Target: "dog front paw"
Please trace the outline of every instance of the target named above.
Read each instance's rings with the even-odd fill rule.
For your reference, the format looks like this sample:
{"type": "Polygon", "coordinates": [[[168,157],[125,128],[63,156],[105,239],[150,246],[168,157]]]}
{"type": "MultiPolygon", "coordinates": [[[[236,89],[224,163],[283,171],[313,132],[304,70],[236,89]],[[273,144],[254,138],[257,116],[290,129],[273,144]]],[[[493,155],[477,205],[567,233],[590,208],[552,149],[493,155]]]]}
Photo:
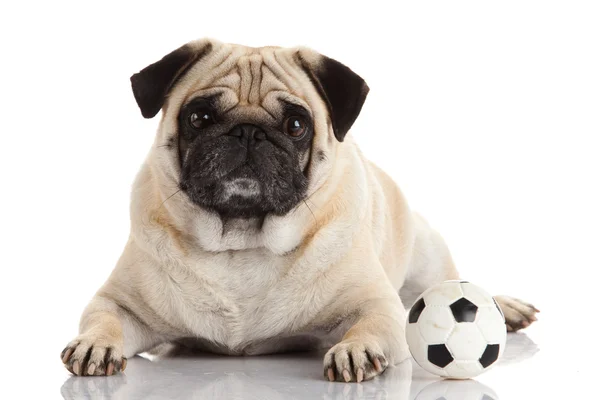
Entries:
{"type": "Polygon", "coordinates": [[[330,381],[360,382],[364,380],[369,380],[382,373],[388,367],[388,361],[380,347],[375,341],[371,342],[355,340],[345,340],[332,347],[326,354],[324,360],[324,377],[330,381]]]}
{"type": "Polygon", "coordinates": [[[61,359],[67,369],[73,374],[78,376],[111,375],[117,372],[126,370],[127,359],[123,357],[123,346],[122,341],[96,335],[86,334],[82,334],[67,345],[61,354],[61,359]]]}

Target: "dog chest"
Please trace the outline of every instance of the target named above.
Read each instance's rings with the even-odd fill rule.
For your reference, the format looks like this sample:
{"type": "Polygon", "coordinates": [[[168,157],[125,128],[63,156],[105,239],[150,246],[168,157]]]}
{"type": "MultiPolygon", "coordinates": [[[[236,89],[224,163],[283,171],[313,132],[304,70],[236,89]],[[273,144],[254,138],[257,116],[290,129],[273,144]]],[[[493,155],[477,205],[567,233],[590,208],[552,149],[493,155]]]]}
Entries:
{"type": "Polygon", "coordinates": [[[266,251],[253,251],[213,253],[197,259],[188,266],[189,270],[172,274],[169,278],[169,297],[172,303],[173,316],[178,324],[199,337],[214,341],[232,348],[262,336],[274,336],[294,322],[289,311],[300,305],[289,303],[273,302],[273,298],[282,299],[293,297],[285,294],[293,287],[285,278],[294,258],[288,256],[276,256],[266,251]]]}

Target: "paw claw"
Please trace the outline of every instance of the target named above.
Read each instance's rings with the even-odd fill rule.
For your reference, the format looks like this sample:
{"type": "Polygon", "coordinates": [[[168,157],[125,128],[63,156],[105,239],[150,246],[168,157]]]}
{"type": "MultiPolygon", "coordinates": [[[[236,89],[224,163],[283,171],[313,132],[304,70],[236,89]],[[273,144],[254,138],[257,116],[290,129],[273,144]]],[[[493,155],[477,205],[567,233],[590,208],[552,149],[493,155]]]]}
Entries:
{"type": "Polygon", "coordinates": [[[378,358],[375,358],[373,362],[374,367],[377,372],[382,372],[383,370],[381,363],[378,358]]]}
{"type": "Polygon", "coordinates": [[[80,368],[80,364],[78,360],[75,360],[73,364],[73,373],[78,376],[82,375],[81,374],[80,368]]]}
{"type": "Polygon", "coordinates": [[[127,364],[127,359],[125,358],[122,359],[122,364],[121,371],[125,371],[127,364]]]}
{"type": "Polygon", "coordinates": [[[359,383],[363,381],[364,377],[364,370],[361,368],[360,367],[357,371],[356,375],[357,377],[357,383],[359,383]]]}
{"type": "Polygon", "coordinates": [[[351,380],[351,376],[349,372],[347,371],[349,370],[344,369],[342,373],[343,376],[345,381],[348,382],[351,380]]]}
{"type": "Polygon", "coordinates": [[[335,381],[335,377],[334,372],[332,368],[329,368],[327,371],[327,376],[330,382],[331,380],[331,382],[335,381]]]}
{"type": "Polygon", "coordinates": [[[113,375],[114,369],[114,364],[111,362],[109,362],[109,363],[106,370],[106,375],[109,376],[113,375]]]}
{"type": "Polygon", "coordinates": [[[87,375],[93,376],[95,372],[96,368],[96,365],[93,363],[91,363],[88,367],[87,371],[87,375]]]}
{"type": "Polygon", "coordinates": [[[74,351],[74,348],[70,347],[64,349],[61,355],[61,357],[63,364],[66,364],[74,351]]]}

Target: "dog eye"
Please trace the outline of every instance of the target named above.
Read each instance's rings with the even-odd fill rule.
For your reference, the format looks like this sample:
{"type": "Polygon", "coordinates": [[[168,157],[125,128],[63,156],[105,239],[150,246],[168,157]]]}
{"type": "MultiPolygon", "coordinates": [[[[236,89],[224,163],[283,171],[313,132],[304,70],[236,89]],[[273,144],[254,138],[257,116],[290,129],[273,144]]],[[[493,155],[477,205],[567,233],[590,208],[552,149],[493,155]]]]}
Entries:
{"type": "Polygon", "coordinates": [[[210,111],[206,111],[202,111],[192,112],[188,118],[190,126],[196,129],[200,129],[205,128],[214,123],[214,119],[212,114],[210,111]]]}
{"type": "Polygon", "coordinates": [[[284,122],[284,129],[285,133],[293,137],[297,138],[302,136],[306,132],[307,126],[305,121],[300,117],[296,116],[292,116],[287,118],[284,122]]]}

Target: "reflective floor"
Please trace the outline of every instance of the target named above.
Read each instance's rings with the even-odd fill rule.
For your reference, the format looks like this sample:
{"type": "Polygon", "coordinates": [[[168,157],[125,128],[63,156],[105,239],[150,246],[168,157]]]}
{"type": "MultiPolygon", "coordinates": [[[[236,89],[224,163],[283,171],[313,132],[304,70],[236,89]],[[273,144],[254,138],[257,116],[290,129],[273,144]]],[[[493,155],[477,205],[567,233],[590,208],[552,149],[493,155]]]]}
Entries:
{"type": "Polygon", "coordinates": [[[477,400],[527,398],[542,398],[533,395],[546,391],[528,391],[534,384],[546,387],[549,382],[540,382],[536,375],[552,377],[543,367],[543,363],[534,362],[540,356],[538,345],[525,334],[510,334],[503,359],[491,370],[475,380],[458,381],[440,380],[409,361],[388,369],[384,375],[372,381],[359,384],[331,383],[322,378],[322,356],[318,354],[296,354],[256,357],[227,357],[211,355],[202,355],[151,359],[140,357],[130,358],[126,373],[118,376],[83,378],[70,376],[59,389],[64,399],[248,399],[274,400],[309,399],[370,399],[427,400],[477,400]]]}

